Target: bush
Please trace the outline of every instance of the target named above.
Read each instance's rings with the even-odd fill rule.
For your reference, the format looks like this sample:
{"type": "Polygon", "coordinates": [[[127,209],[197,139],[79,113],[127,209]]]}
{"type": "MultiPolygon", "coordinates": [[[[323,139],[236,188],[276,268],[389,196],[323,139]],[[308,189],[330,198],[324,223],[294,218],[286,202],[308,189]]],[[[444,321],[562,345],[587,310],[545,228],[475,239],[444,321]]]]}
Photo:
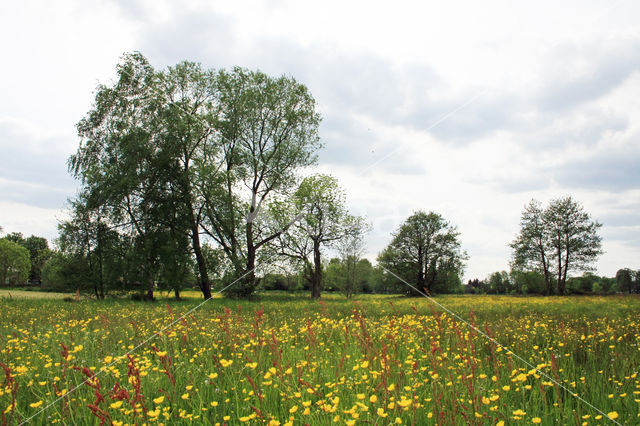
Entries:
{"type": "Polygon", "coordinates": [[[27,249],[18,244],[4,238],[0,240],[0,285],[8,285],[24,284],[28,278],[31,268],[30,254],[27,249]]]}

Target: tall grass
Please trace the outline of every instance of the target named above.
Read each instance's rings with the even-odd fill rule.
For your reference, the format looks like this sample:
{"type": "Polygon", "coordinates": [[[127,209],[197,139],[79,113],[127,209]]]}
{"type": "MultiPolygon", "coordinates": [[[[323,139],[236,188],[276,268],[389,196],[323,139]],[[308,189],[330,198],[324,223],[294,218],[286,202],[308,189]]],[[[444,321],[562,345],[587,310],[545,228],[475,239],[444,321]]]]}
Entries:
{"type": "Polygon", "coordinates": [[[36,424],[214,423],[317,424],[512,424],[517,422],[551,424],[602,424],[608,415],[622,423],[637,423],[640,404],[640,350],[640,299],[623,297],[547,298],[456,296],[438,297],[439,301],[554,379],[548,379],[458,320],[438,310],[428,300],[386,296],[360,296],[351,301],[329,294],[319,303],[302,296],[279,293],[262,295],[258,300],[239,302],[215,298],[131,354],[117,358],[200,302],[196,299],[150,303],[115,300],[68,303],[58,300],[0,299],[2,350],[0,354],[0,409],[3,423],[19,424],[55,401],[53,405],[32,420],[36,424]],[[574,393],[603,411],[605,416],[576,399],[574,393]]]}

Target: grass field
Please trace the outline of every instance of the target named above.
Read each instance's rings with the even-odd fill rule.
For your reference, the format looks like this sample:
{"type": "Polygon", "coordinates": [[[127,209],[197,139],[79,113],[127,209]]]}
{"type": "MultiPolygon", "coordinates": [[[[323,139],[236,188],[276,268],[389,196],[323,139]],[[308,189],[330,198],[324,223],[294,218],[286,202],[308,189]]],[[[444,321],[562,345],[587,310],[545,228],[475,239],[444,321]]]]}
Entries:
{"type": "Polygon", "coordinates": [[[436,298],[541,371],[536,370],[426,300],[387,296],[360,296],[349,302],[340,296],[326,295],[321,302],[312,302],[306,295],[262,294],[258,300],[238,302],[217,297],[137,349],[139,344],[201,302],[195,296],[179,303],[171,300],[149,303],[120,300],[68,302],[50,298],[1,298],[0,409],[3,424],[18,424],[34,415],[32,424],[144,424],[239,423],[288,424],[613,424],[607,416],[622,424],[640,423],[640,298],[632,297],[525,298],[502,296],[444,296],[436,298]],[[578,399],[576,395],[599,409],[603,414],[578,399]]]}

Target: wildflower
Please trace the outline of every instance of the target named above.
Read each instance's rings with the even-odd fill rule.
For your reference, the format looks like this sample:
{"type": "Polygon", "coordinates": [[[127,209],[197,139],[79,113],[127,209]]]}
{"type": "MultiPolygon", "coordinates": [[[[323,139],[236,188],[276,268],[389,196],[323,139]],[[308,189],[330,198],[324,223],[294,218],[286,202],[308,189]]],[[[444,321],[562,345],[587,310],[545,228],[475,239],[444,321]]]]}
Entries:
{"type": "Polygon", "coordinates": [[[121,407],[123,403],[121,400],[110,404],[110,407],[113,409],[117,409],[121,407]]]}
{"type": "Polygon", "coordinates": [[[375,394],[371,396],[370,397],[369,399],[370,403],[376,403],[378,398],[377,397],[375,394]]]}
{"type": "Polygon", "coordinates": [[[292,414],[296,412],[297,412],[298,408],[298,407],[299,406],[295,405],[289,409],[289,412],[292,414]]]}
{"type": "Polygon", "coordinates": [[[393,384],[390,384],[387,388],[387,390],[391,392],[395,390],[395,384],[391,383],[393,384]]]}
{"type": "Polygon", "coordinates": [[[35,402],[36,403],[31,403],[30,406],[32,408],[36,408],[40,407],[43,403],[42,399],[41,401],[35,402]]]}
{"type": "Polygon", "coordinates": [[[519,409],[514,411],[513,410],[513,415],[516,416],[522,416],[526,415],[526,412],[522,411],[524,410],[519,409]]]}
{"type": "Polygon", "coordinates": [[[617,419],[619,415],[618,414],[616,411],[612,411],[607,414],[608,417],[613,420],[617,419]]]}
{"type": "Polygon", "coordinates": [[[153,402],[156,404],[161,404],[164,400],[165,397],[164,396],[160,396],[160,397],[153,399],[153,402]]]}
{"type": "Polygon", "coordinates": [[[382,407],[379,407],[377,410],[377,415],[383,418],[387,417],[387,415],[382,407]]]}
{"type": "Polygon", "coordinates": [[[532,423],[537,424],[541,423],[541,421],[542,421],[540,417],[536,417],[532,419],[532,423]]]}
{"type": "Polygon", "coordinates": [[[357,395],[357,399],[360,400],[366,399],[365,398],[365,394],[360,393],[358,394],[357,395]]]}
{"type": "Polygon", "coordinates": [[[186,394],[181,395],[181,399],[185,400],[189,398],[189,394],[188,393],[184,393],[186,394]]]}

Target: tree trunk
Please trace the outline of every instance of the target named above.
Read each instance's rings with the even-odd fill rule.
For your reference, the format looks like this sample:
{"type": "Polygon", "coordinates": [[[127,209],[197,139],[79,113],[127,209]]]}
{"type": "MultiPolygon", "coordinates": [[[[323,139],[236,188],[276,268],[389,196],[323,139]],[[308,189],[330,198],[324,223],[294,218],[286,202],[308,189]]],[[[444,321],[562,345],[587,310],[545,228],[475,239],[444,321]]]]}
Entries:
{"type": "Polygon", "coordinates": [[[252,223],[248,221],[246,229],[247,247],[246,270],[246,276],[240,281],[242,282],[236,284],[237,288],[230,291],[241,297],[245,297],[249,296],[254,292],[256,284],[255,270],[256,252],[256,248],[253,240],[252,223]]]}
{"type": "Polygon", "coordinates": [[[558,274],[557,281],[558,291],[560,295],[564,295],[565,293],[564,284],[562,281],[562,257],[560,249],[557,250],[558,262],[558,274]]]}
{"type": "Polygon", "coordinates": [[[154,299],[154,281],[152,275],[150,275],[147,280],[147,293],[145,299],[149,301],[153,301],[154,299]]]}
{"type": "Polygon", "coordinates": [[[311,274],[311,297],[314,299],[318,299],[321,297],[322,283],[322,270],[320,250],[320,244],[319,240],[314,240],[313,250],[314,264],[314,268],[311,274]]]}
{"type": "MultiPolygon", "coordinates": [[[[206,262],[202,252],[199,237],[198,227],[193,216],[193,212],[191,210],[191,219],[192,243],[200,277],[199,286],[205,299],[210,299],[212,296],[210,283],[206,266],[206,262]]],[[[179,298],[177,294],[175,298],[179,298]]]]}

